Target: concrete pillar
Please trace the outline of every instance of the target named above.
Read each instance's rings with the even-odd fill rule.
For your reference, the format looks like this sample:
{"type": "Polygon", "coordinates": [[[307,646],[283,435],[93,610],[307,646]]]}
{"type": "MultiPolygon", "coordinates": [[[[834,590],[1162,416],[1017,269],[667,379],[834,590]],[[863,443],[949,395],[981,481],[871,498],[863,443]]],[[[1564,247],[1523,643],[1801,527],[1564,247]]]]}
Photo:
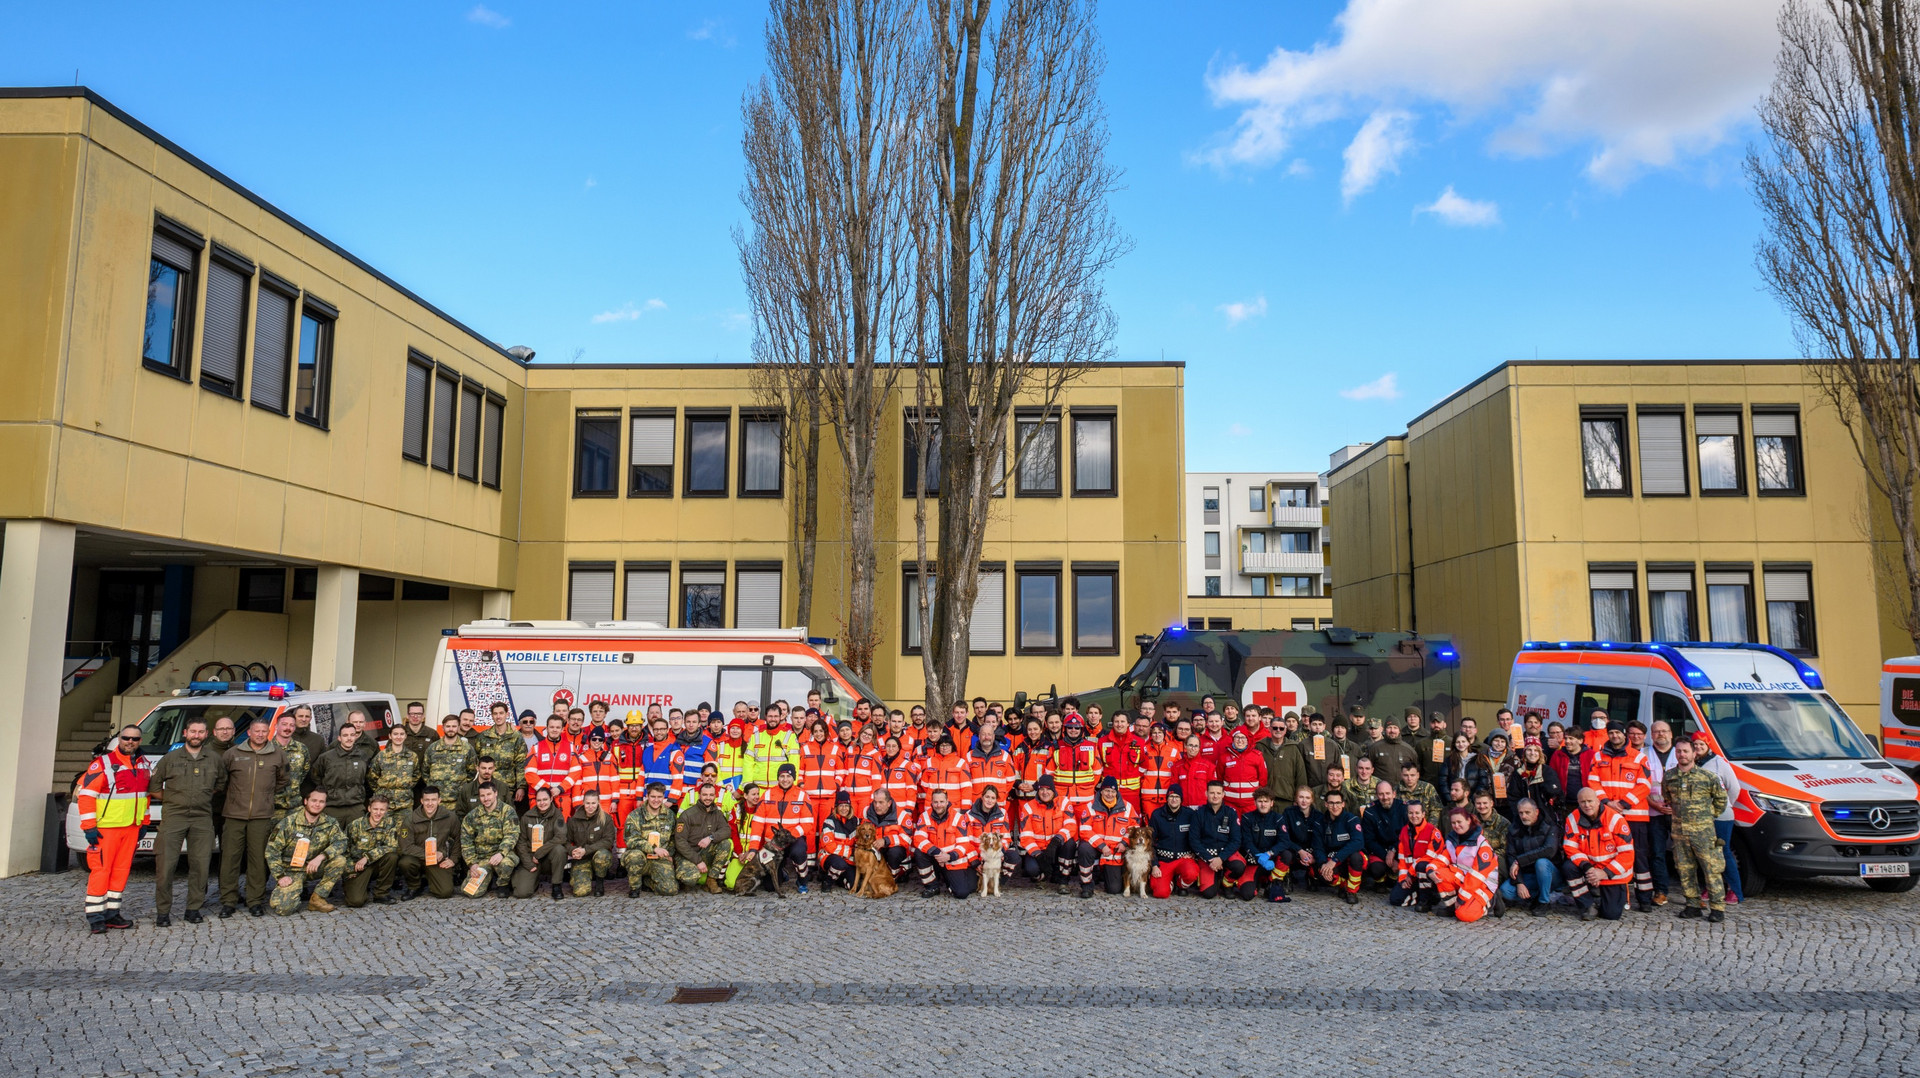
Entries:
{"type": "Polygon", "coordinates": [[[340,685],[354,684],[353,671],[356,638],[359,571],[353,568],[322,565],[317,571],[312,653],[308,687],[317,690],[328,690],[340,685]]]}
{"type": "Polygon", "coordinates": [[[0,862],[0,876],[10,876],[39,869],[46,801],[53,772],[76,529],[68,524],[42,520],[12,520],[5,524],[4,551],[0,555],[0,835],[6,836],[5,857],[0,862]]]}
{"type": "Polygon", "coordinates": [[[510,619],[511,615],[512,592],[501,590],[487,590],[482,592],[482,602],[481,619],[510,619]]]}

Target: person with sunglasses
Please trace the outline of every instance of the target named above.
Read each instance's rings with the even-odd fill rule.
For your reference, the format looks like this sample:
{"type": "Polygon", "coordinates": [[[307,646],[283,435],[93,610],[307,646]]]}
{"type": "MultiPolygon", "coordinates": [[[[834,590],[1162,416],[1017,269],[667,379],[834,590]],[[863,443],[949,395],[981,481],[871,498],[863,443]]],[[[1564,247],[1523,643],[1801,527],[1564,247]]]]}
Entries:
{"type": "Polygon", "coordinates": [[[86,861],[89,872],[85,900],[85,912],[91,934],[102,934],[111,929],[131,929],[135,925],[121,913],[122,897],[142,827],[149,823],[149,770],[141,764],[141,728],[132,724],[121,729],[114,747],[91,762],[75,791],[81,827],[88,843],[86,861]]]}

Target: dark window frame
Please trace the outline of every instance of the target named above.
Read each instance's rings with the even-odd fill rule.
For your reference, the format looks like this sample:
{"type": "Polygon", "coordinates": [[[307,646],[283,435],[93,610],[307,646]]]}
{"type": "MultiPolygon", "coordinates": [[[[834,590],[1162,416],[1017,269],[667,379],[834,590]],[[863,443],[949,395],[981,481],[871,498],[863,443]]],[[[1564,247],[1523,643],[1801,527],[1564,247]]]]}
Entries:
{"type": "Polygon", "coordinates": [[[297,311],[295,336],[290,351],[292,359],[292,376],[288,388],[290,401],[298,402],[298,377],[305,322],[311,317],[319,328],[319,342],[316,349],[313,399],[315,406],[312,413],[304,412],[294,402],[293,413],[295,419],[324,431],[329,429],[331,384],[335,347],[337,340],[338,310],[332,305],[303,291],[297,311]]]}
{"type": "Polygon", "coordinates": [[[1649,562],[1644,567],[1644,577],[1636,582],[1638,587],[1646,591],[1648,598],[1648,634],[1652,634],[1652,597],[1655,592],[1651,585],[1651,578],[1654,573],[1675,572],[1686,572],[1692,582],[1687,592],[1687,613],[1691,638],[1689,642],[1699,642],[1704,627],[1700,619],[1700,595],[1705,578],[1696,564],[1685,562],[1649,562]]]}
{"type": "MultiPolygon", "coordinates": [[[[779,589],[779,602],[780,614],[784,614],[786,576],[784,563],[778,560],[736,560],[732,566],[733,587],[732,622],[736,628],[740,623],[740,599],[742,590],[739,585],[739,573],[744,572],[774,572],[780,576],[779,589]]],[[[776,616],[776,625],[785,618],[776,616]]]]}
{"type": "Polygon", "coordinates": [[[451,475],[456,471],[460,436],[459,405],[463,376],[448,364],[437,362],[429,386],[429,420],[438,414],[438,393],[443,382],[450,385],[447,425],[447,454],[444,468],[434,459],[439,447],[431,427],[428,433],[428,446],[427,463],[432,470],[451,475]]]}
{"type": "MultiPolygon", "coordinates": [[[[434,385],[435,360],[416,349],[409,348],[406,357],[406,371],[408,378],[416,370],[423,372],[426,379],[421,402],[419,453],[412,452],[405,442],[407,416],[403,415],[401,430],[403,442],[402,449],[403,459],[424,465],[428,463],[432,435],[431,426],[433,412],[432,401],[434,385]]],[[[402,404],[404,409],[408,407],[406,399],[406,383],[403,382],[402,404]]]]}
{"type": "Polygon", "coordinates": [[[449,585],[406,579],[400,581],[399,596],[400,601],[449,601],[451,597],[451,589],[449,585]]]}
{"type": "Polygon", "coordinates": [[[578,620],[572,607],[575,576],[580,573],[605,572],[611,576],[609,613],[608,620],[615,620],[615,616],[620,612],[623,597],[619,592],[621,581],[614,561],[568,561],[566,565],[565,609],[567,620],[578,620]]]}
{"type": "Polygon", "coordinates": [[[375,602],[393,601],[397,598],[398,588],[395,577],[363,572],[358,574],[357,585],[357,600],[375,602]]]}
{"type": "MultiPolygon", "coordinates": [[[[917,494],[918,468],[917,456],[920,444],[919,432],[922,423],[930,423],[935,430],[934,438],[939,443],[935,448],[943,448],[943,434],[937,410],[930,408],[923,411],[910,407],[903,412],[901,489],[903,498],[915,499],[917,494]]],[[[937,470],[930,469],[930,482],[924,493],[930,498],[938,497],[943,477],[937,470]]],[[[941,456],[936,453],[929,465],[936,464],[941,456]]]]}
{"type": "Polygon", "coordinates": [[[626,455],[626,498],[672,498],[675,494],[675,480],[678,468],[678,448],[683,430],[677,407],[630,407],[625,414],[628,444],[626,455]],[[670,442],[664,488],[657,490],[641,490],[634,481],[637,468],[657,468],[661,465],[635,465],[632,459],[632,422],[638,418],[665,418],[674,422],[676,435],[670,442]]]}
{"type": "Polygon", "coordinates": [[[1747,496],[1746,440],[1749,428],[1739,404],[1727,405],[1695,405],[1692,411],[1693,435],[1692,459],[1696,489],[1701,497],[1728,497],[1743,498],[1747,496]],[[1735,485],[1731,488],[1708,489],[1701,468],[1701,437],[1720,437],[1715,435],[1701,435],[1698,430],[1698,420],[1702,416],[1732,416],[1737,428],[1732,438],[1735,469],[1735,485]]]}
{"type": "Polygon", "coordinates": [[[482,456],[480,475],[481,485],[488,489],[501,490],[503,481],[503,447],[505,432],[507,401],[504,395],[489,390],[483,399],[481,412],[482,456]],[[488,407],[497,408],[499,415],[499,427],[498,434],[489,445],[486,439],[488,407]],[[493,476],[492,481],[486,478],[490,469],[493,476]]]}
{"type": "Polygon", "coordinates": [[[1058,498],[1062,496],[1062,432],[1066,426],[1066,418],[1058,409],[1017,409],[1014,416],[1014,463],[1012,467],[1014,494],[1018,498],[1058,498]],[[1023,466],[1025,454],[1021,440],[1022,424],[1053,425],[1053,485],[1050,489],[1041,487],[1028,488],[1023,481],[1023,466]]]}
{"type": "Polygon", "coordinates": [[[617,469],[622,442],[621,413],[614,409],[577,408],[575,412],[575,425],[571,458],[572,482],[572,497],[577,498],[613,498],[618,494],[618,475],[611,469],[617,469]],[[614,439],[608,487],[589,489],[582,487],[581,451],[584,444],[583,434],[590,424],[597,425],[604,422],[611,425],[614,439]]]}
{"type": "Polygon", "coordinates": [[[167,364],[156,363],[145,355],[144,338],[144,317],[141,362],[144,368],[186,382],[192,381],[194,347],[197,330],[202,270],[201,265],[207,244],[207,239],[195,231],[163,215],[155,214],[152,232],[161,234],[192,251],[191,266],[183,268],[153,253],[151,235],[148,245],[150,275],[152,263],[158,261],[184,275],[184,305],[176,295],[174,331],[170,349],[171,362],[167,364]]]}
{"type": "Polygon", "coordinates": [[[1638,642],[1642,640],[1643,624],[1640,596],[1645,581],[1637,562],[1589,562],[1585,568],[1589,576],[1588,590],[1588,612],[1593,639],[1599,640],[1598,628],[1593,622],[1593,610],[1591,574],[1598,572],[1627,572],[1633,575],[1633,583],[1627,589],[1629,608],[1629,624],[1626,642],[1638,642]]]}
{"type": "Polygon", "coordinates": [[[482,383],[471,377],[463,377],[460,385],[456,390],[456,424],[454,452],[454,472],[458,478],[478,484],[480,478],[484,448],[484,414],[489,391],[482,383]],[[471,474],[462,471],[462,452],[470,435],[473,450],[471,474]],[[475,401],[470,431],[469,424],[461,420],[466,398],[470,393],[475,401]]]}
{"type": "Polygon", "coordinates": [[[206,275],[210,282],[212,268],[216,264],[244,278],[236,335],[240,345],[240,353],[236,358],[236,378],[230,383],[216,375],[209,375],[205,369],[205,324],[201,326],[202,354],[196,379],[201,388],[222,397],[237,401],[245,400],[245,385],[255,310],[254,291],[258,268],[252,260],[214,240],[210,245],[206,259],[206,275]]]}
{"type": "Polygon", "coordinates": [[[785,459],[784,454],[785,423],[783,413],[776,409],[750,409],[742,408],[737,416],[740,436],[736,481],[737,496],[743,498],[776,499],[784,498],[785,459]],[[747,425],[771,423],[776,427],[776,444],[779,448],[779,463],[776,470],[777,480],[773,490],[750,490],[747,481],[748,447],[747,425]]]}
{"type": "Polygon", "coordinates": [[[1756,566],[1750,562],[1708,562],[1703,564],[1700,582],[1702,593],[1706,598],[1707,620],[1700,628],[1704,629],[1705,642],[1718,642],[1711,621],[1711,584],[1707,577],[1717,572],[1735,573],[1742,572],[1747,575],[1745,603],[1746,629],[1746,643],[1759,642],[1760,635],[1757,613],[1758,593],[1765,581],[1756,571],[1756,566]]]}
{"type": "Polygon", "coordinates": [[[246,567],[239,570],[237,582],[237,592],[235,608],[239,610],[285,614],[288,600],[287,575],[285,568],[257,567],[246,567]],[[271,609],[261,606],[252,605],[249,583],[253,579],[266,577],[277,574],[281,587],[271,609]]]}
{"type": "MultiPolygon", "coordinates": [[[[287,351],[279,379],[281,395],[278,405],[260,401],[251,389],[247,397],[253,406],[283,417],[291,416],[293,389],[297,359],[300,319],[300,289],[290,281],[262,267],[259,271],[254,302],[256,318],[259,306],[259,292],[271,290],[287,303],[288,323],[286,330],[287,351]]],[[[257,345],[251,351],[251,359],[254,370],[252,385],[257,391],[260,356],[257,345]]]]}
{"type": "Polygon", "coordinates": [[[1068,441],[1067,451],[1072,458],[1071,497],[1105,498],[1119,497],[1118,456],[1120,434],[1116,408],[1112,406],[1079,406],[1071,409],[1068,415],[1069,424],[1063,424],[1063,439],[1068,441]],[[1109,482],[1107,487],[1082,489],[1080,485],[1077,427],[1082,419],[1093,421],[1104,420],[1108,423],[1109,482]]]}
{"type": "Polygon", "coordinates": [[[1073,562],[1070,566],[1072,581],[1073,627],[1073,655],[1119,655],[1122,632],[1120,613],[1119,562],[1073,562]],[[1104,576],[1111,580],[1112,647],[1082,647],[1080,628],[1080,585],[1082,577],[1104,576]]]}
{"type": "Polygon", "coordinates": [[[1632,497],[1634,489],[1632,424],[1628,408],[1624,405],[1609,406],[1582,406],[1579,410],[1579,425],[1577,429],[1577,456],[1581,463],[1583,491],[1586,497],[1632,497]],[[1613,422],[1618,425],[1619,437],[1621,484],[1618,489],[1594,488],[1587,485],[1584,428],[1588,422],[1613,422]]]}
{"type": "Polygon", "coordinates": [[[1748,437],[1755,460],[1754,490],[1757,496],[1764,497],[1806,497],[1806,483],[1804,441],[1805,437],[1804,424],[1798,405],[1752,405],[1747,426],[1748,437]],[[1790,415],[1794,418],[1795,433],[1792,437],[1790,446],[1795,482],[1790,488],[1766,488],[1760,485],[1757,441],[1762,436],[1754,433],[1757,418],[1763,415],[1790,415]]]}
{"type": "Polygon", "coordinates": [[[632,579],[633,573],[646,573],[661,572],[667,574],[667,610],[660,623],[664,629],[671,627],[674,613],[675,583],[673,562],[667,560],[649,559],[622,562],[618,569],[617,585],[618,591],[617,620],[642,620],[628,617],[631,605],[632,579]]]}
{"type": "Polygon", "coordinates": [[[682,496],[690,498],[725,498],[730,496],[733,425],[733,410],[729,408],[685,408],[682,415],[680,436],[682,459],[682,496]],[[720,471],[721,487],[717,490],[697,490],[693,487],[694,477],[694,432],[696,424],[714,422],[719,420],[725,427],[720,471]]]}
{"type": "Polygon", "coordinates": [[[1645,468],[1642,469],[1641,484],[1638,494],[1642,499],[1688,498],[1694,495],[1694,480],[1692,462],[1694,455],[1687,444],[1692,434],[1685,405],[1675,404],[1637,405],[1634,411],[1634,436],[1637,449],[1636,457],[1645,452],[1644,441],[1639,434],[1639,420],[1646,416],[1672,416],[1678,418],[1680,424],[1679,449],[1682,456],[1679,471],[1682,490],[1668,492],[1649,492],[1645,490],[1645,468]]]}
{"type": "Polygon", "coordinates": [[[1012,617],[1014,651],[1016,655],[1044,655],[1059,656],[1065,653],[1065,624],[1063,607],[1067,597],[1063,574],[1066,568],[1060,561],[1038,561],[1034,562],[1015,562],[1012,573],[1014,610],[1012,617]],[[1029,647],[1024,644],[1022,628],[1025,602],[1022,583],[1026,577],[1050,576],[1054,582],[1053,634],[1054,644],[1050,647],[1029,647]]]}
{"type": "MultiPolygon", "coordinates": [[[[909,625],[917,625],[918,613],[917,602],[918,560],[902,560],[901,593],[902,619],[899,635],[901,646],[900,654],[904,656],[916,656],[922,653],[924,645],[911,643],[909,625]]],[[[930,559],[927,563],[928,576],[933,577],[937,572],[936,562],[930,559]]]]}
{"type": "Polygon", "coordinates": [[[727,619],[726,612],[728,608],[728,564],[723,561],[683,561],[679,565],[674,578],[675,594],[676,599],[674,613],[678,628],[696,628],[686,624],[688,587],[711,587],[717,585],[707,584],[689,584],[686,579],[688,573],[717,572],[721,579],[717,586],[721,589],[719,603],[721,626],[703,626],[698,628],[725,628],[727,619]]]}
{"type": "MultiPolygon", "coordinates": [[[[1813,594],[1813,567],[1811,562],[1762,562],[1761,575],[1757,587],[1764,592],[1765,574],[1771,572],[1796,572],[1805,574],[1807,581],[1807,642],[1809,646],[1805,648],[1782,648],[1799,657],[1813,658],[1818,656],[1817,603],[1813,594]]],[[[1767,634],[1769,644],[1773,644],[1770,620],[1767,634]]],[[[1758,601],[1763,605],[1772,601],[1762,595],[1758,601]]]]}

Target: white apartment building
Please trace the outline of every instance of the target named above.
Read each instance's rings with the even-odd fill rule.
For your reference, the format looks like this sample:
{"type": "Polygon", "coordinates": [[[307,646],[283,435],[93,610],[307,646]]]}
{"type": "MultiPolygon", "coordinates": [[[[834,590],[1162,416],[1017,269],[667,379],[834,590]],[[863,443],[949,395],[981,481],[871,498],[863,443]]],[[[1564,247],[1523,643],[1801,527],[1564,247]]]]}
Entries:
{"type": "Polygon", "coordinates": [[[1186,594],[1189,598],[1238,597],[1318,598],[1328,593],[1326,553],[1327,538],[1323,515],[1327,488],[1321,475],[1313,472],[1187,472],[1186,594]]]}

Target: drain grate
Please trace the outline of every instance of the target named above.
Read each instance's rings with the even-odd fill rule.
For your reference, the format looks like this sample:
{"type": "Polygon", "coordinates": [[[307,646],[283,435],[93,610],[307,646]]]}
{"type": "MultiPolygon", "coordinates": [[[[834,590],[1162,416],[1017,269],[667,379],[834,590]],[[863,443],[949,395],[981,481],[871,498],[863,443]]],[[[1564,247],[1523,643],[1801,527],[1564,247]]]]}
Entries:
{"type": "Polygon", "coordinates": [[[700,987],[678,986],[669,1002],[677,1004],[699,1004],[722,1003],[730,1000],[737,994],[737,989],[731,986],[709,987],[700,987]]]}

